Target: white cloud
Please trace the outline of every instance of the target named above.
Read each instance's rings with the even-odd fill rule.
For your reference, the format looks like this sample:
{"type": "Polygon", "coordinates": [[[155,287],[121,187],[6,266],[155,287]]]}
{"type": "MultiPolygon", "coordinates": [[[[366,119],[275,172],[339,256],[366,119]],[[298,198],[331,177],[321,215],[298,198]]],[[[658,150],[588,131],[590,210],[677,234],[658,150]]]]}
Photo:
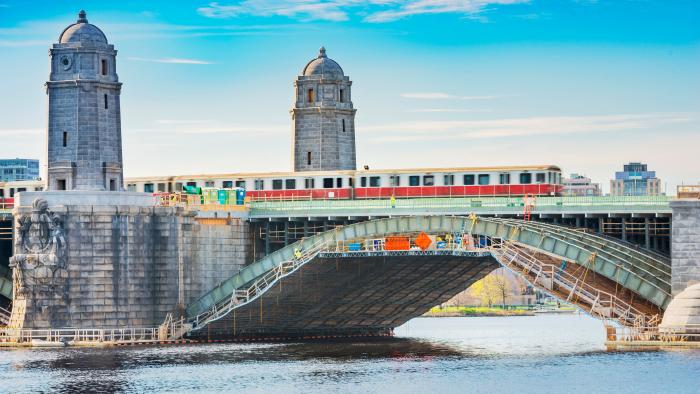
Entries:
{"type": "Polygon", "coordinates": [[[187,64],[204,65],[215,64],[208,61],[194,59],[178,58],[147,58],[133,57],[129,57],[129,60],[139,61],[160,63],[177,64],[187,64]]]}
{"type": "Polygon", "coordinates": [[[358,10],[357,15],[364,15],[364,21],[375,23],[389,22],[413,15],[449,13],[461,14],[474,19],[489,6],[526,3],[530,0],[370,0],[366,1],[356,0],[333,0],[329,1],[313,0],[245,0],[240,2],[226,5],[213,2],[196,10],[200,15],[211,18],[230,18],[248,15],[268,17],[273,16],[283,16],[303,20],[345,21],[349,19],[349,14],[353,9],[358,10]]]}
{"type": "Polygon", "coordinates": [[[404,93],[399,96],[406,98],[413,99],[436,100],[484,100],[495,99],[510,96],[498,95],[472,96],[461,96],[440,92],[420,92],[416,93],[404,93]]]}
{"type": "Polygon", "coordinates": [[[431,141],[466,139],[485,139],[496,138],[585,133],[596,133],[616,131],[649,130],[665,130],[673,124],[690,123],[696,121],[698,113],[655,113],[653,114],[633,114],[578,116],[536,117],[487,120],[427,121],[409,122],[365,127],[357,131],[370,133],[374,142],[423,141],[431,141]]]}

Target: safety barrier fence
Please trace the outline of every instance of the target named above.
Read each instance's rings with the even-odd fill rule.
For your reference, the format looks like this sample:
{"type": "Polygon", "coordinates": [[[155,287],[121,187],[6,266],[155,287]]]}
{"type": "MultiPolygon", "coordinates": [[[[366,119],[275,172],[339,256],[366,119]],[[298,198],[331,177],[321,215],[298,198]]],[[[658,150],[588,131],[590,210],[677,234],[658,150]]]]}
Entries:
{"type": "Polygon", "coordinates": [[[700,342],[700,324],[688,324],[681,327],[668,327],[656,325],[644,325],[628,327],[612,326],[607,326],[607,337],[608,341],[634,344],[642,342],[700,342]]]}
{"type": "Polygon", "coordinates": [[[5,326],[9,323],[11,314],[11,312],[4,308],[0,307],[0,325],[5,326]]]}
{"type": "Polygon", "coordinates": [[[151,343],[179,339],[191,328],[182,320],[174,320],[169,313],[164,323],[157,327],[124,328],[106,329],[26,329],[4,328],[0,329],[0,343],[30,343],[36,346],[46,345],[71,344],[122,344],[151,343]]]}
{"type": "MultiPolygon", "coordinates": [[[[409,212],[416,213],[427,210],[438,212],[448,212],[513,213],[522,214],[525,204],[524,199],[519,197],[485,197],[481,198],[463,197],[451,198],[411,198],[352,200],[329,199],[315,200],[251,201],[251,216],[307,214],[316,211],[320,213],[359,214],[390,214],[394,212],[398,214],[409,212]]],[[[532,214],[543,213],[574,212],[640,212],[671,213],[669,202],[673,199],[666,196],[646,196],[644,197],[537,197],[531,209],[532,214]]]]}

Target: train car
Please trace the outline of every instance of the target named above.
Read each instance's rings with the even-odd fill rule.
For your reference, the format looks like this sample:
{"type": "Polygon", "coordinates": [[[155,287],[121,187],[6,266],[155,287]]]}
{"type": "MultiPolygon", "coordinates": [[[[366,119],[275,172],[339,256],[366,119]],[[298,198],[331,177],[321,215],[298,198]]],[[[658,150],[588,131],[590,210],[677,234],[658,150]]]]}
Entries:
{"type": "Polygon", "coordinates": [[[43,190],[44,184],[41,180],[33,180],[31,181],[22,181],[0,182],[0,209],[12,209],[14,205],[14,198],[16,193],[27,191],[39,191],[43,190]]]}
{"type": "Polygon", "coordinates": [[[552,165],[537,166],[487,167],[465,168],[429,168],[344,171],[255,173],[130,178],[126,179],[127,189],[134,192],[161,193],[182,191],[185,186],[209,188],[244,188],[251,200],[284,199],[365,199],[414,197],[511,196],[533,195],[546,196],[558,195],[561,190],[561,169],[552,165]]]}

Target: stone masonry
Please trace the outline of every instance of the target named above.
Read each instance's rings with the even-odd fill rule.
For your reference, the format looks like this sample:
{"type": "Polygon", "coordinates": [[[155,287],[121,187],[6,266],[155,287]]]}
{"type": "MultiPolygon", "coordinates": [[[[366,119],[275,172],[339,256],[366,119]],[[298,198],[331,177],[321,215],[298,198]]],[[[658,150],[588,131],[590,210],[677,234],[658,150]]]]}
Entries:
{"type": "MultiPolygon", "coordinates": [[[[15,293],[10,326],[14,328],[101,328],[152,327],[162,323],[169,312],[177,317],[187,304],[205,293],[222,280],[231,276],[247,263],[250,241],[247,222],[237,219],[220,220],[218,224],[200,224],[192,213],[176,207],[144,207],[119,205],[91,206],[65,206],[53,206],[41,216],[35,208],[24,206],[15,208],[16,231],[21,234],[23,224],[38,230],[31,232],[33,243],[44,245],[39,227],[45,222],[57,223],[47,233],[61,235],[63,241],[54,242],[59,253],[14,257],[15,293]],[[34,223],[34,218],[47,217],[34,223]],[[62,261],[54,256],[62,256],[62,261]]],[[[15,243],[16,250],[21,250],[22,244],[15,243]]]]}
{"type": "Polygon", "coordinates": [[[293,119],[293,145],[294,171],[321,171],[356,170],[355,125],[355,111],[351,99],[351,82],[337,63],[326,56],[325,48],[321,48],[318,57],[309,62],[295,82],[296,99],[294,108],[290,111],[293,119]]]}
{"type": "Polygon", "coordinates": [[[105,190],[118,191],[123,189],[123,184],[120,100],[121,85],[116,72],[116,49],[108,43],[105,34],[97,27],[88,23],[85,12],[81,10],[77,22],[67,27],[59,37],[59,42],[53,45],[49,52],[51,63],[50,80],[45,84],[48,97],[48,144],[47,161],[48,165],[47,190],[105,190]]]}
{"type": "Polygon", "coordinates": [[[674,296],[693,284],[700,283],[700,200],[683,199],[670,202],[672,210],[672,238],[671,245],[672,267],[672,293],[674,296]]]}

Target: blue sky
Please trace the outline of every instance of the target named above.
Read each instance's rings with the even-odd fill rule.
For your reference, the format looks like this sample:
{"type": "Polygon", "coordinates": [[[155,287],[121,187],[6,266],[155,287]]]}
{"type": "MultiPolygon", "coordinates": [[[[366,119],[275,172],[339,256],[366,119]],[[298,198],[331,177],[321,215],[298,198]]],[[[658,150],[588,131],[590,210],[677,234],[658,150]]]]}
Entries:
{"type": "Polygon", "coordinates": [[[83,7],[90,22],[99,26],[119,51],[117,69],[122,83],[122,119],[126,176],[280,170],[290,169],[291,108],[294,79],[322,44],[353,80],[353,101],[356,107],[358,163],[376,168],[534,164],[559,164],[565,172],[585,173],[608,188],[609,180],[626,161],[646,161],[671,190],[677,183],[700,183],[700,22],[700,1],[588,0],[452,0],[296,1],[290,0],[200,1],[36,1],[28,2],[0,0],[0,157],[43,157],[47,99],[42,85],[48,77],[48,48],[83,7]]]}

